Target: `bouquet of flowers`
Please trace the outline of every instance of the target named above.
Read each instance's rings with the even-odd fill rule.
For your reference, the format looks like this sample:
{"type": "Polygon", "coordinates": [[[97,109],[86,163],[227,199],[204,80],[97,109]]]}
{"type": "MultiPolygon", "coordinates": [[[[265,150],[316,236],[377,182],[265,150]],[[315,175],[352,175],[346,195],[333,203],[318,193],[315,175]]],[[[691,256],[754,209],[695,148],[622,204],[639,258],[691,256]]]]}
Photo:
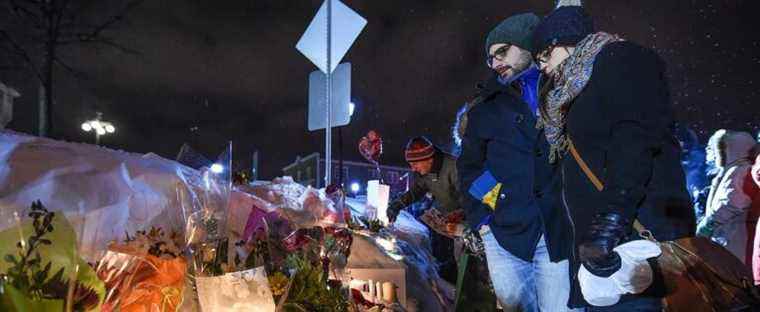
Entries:
{"type": "MultiPolygon", "coordinates": [[[[265,269],[260,266],[253,266],[247,258],[246,248],[251,248],[238,236],[242,235],[228,228],[227,220],[233,179],[231,153],[231,144],[225,150],[218,158],[216,162],[204,165],[201,169],[201,188],[192,190],[180,200],[187,219],[186,228],[187,255],[192,266],[188,272],[188,283],[194,292],[192,298],[197,308],[203,311],[274,311],[274,304],[265,269]]],[[[236,182],[245,184],[239,174],[236,182]]]]}
{"type": "Polygon", "coordinates": [[[187,263],[182,254],[182,239],[178,233],[174,232],[167,235],[161,228],[152,227],[149,231],[137,231],[134,236],[127,235],[123,243],[111,243],[105,255],[99,262],[97,266],[97,274],[106,284],[107,294],[102,311],[176,311],[180,304],[184,287],[187,263]]]}
{"type": "Polygon", "coordinates": [[[464,228],[463,222],[464,218],[464,215],[462,211],[455,211],[445,215],[435,208],[430,208],[424,212],[420,219],[432,229],[442,235],[453,238],[460,236],[464,228]]]}
{"type": "Polygon", "coordinates": [[[287,311],[345,311],[349,303],[348,295],[343,290],[341,279],[346,265],[352,242],[352,235],[349,229],[338,227],[324,227],[296,228],[281,214],[276,211],[267,212],[255,206],[251,209],[244,236],[246,241],[236,244],[243,268],[262,267],[266,268],[270,288],[280,310],[287,311]]]}
{"type": "Polygon", "coordinates": [[[34,202],[28,214],[31,220],[22,221],[16,214],[17,227],[0,232],[0,253],[3,259],[0,263],[0,311],[61,311],[65,309],[73,311],[97,311],[105,296],[105,285],[98,279],[94,271],[77,253],[77,238],[74,230],[64,217],[48,210],[39,202],[34,202]]]}
{"type": "MultiPolygon", "coordinates": [[[[230,212],[231,178],[223,170],[202,169],[202,189],[189,192],[181,201],[187,216],[186,239],[190,268],[188,272],[190,286],[195,293],[192,297],[201,311],[272,311],[276,309],[287,311],[345,311],[349,301],[339,281],[330,278],[340,278],[347,261],[352,239],[351,232],[340,227],[345,219],[341,193],[333,190],[324,193],[297,185],[291,181],[275,182],[259,195],[273,205],[260,205],[254,200],[243,228],[237,229],[234,222],[227,223],[229,215],[245,216],[238,211],[230,212]]],[[[230,158],[224,155],[216,163],[223,169],[230,168],[230,158]]]]}

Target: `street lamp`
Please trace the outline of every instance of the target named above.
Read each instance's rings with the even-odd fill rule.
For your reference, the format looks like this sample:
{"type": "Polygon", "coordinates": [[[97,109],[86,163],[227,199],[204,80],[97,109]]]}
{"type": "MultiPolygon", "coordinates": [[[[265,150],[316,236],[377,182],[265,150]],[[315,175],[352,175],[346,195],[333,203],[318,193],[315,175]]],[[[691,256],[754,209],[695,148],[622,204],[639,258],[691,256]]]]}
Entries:
{"type": "Polygon", "coordinates": [[[111,134],[115,133],[116,129],[112,123],[101,120],[102,118],[102,113],[98,112],[95,119],[86,121],[81,125],[81,129],[86,132],[94,132],[95,136],[95,144],[99,145],[100,141],[100,137],[107,134],[111,134]]]}
{"type": "Polygon", "coordinates": [[[354,195],[355,196],[359,193],[360,189],[360,184],[357,182],[352,182],[350,186],[351,191],[354,195]]]}

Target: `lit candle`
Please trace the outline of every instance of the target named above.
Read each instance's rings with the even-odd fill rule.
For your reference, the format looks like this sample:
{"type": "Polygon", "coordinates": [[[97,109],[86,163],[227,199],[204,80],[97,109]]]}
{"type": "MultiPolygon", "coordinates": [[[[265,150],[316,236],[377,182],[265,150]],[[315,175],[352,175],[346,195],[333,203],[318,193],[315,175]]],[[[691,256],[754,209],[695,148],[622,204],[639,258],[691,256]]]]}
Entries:
{"type": "Polygon", "coordinates": [[[370,297],[369,300],[370,301],[374,303],[375,302],[376,294],[375,282],[373,280],[369,280],[368,283],[370,297]]]}
{"type": "Polygon", "coordinates": [[[389,303],[393,303],[397,301],[396,298],[397,298],[395,288],[397,287],[391,282],[386,282],[382,284],[383,292],[382,290],[383,296],[383,300],[389,303]]]}
{"type": "Polygon", "coordinates": [[[377,301],[379,301],[383,300],[383,292],[382,283],[378,281],[376,284],[375,289],[376,287],[376,293],[377,301]]]}

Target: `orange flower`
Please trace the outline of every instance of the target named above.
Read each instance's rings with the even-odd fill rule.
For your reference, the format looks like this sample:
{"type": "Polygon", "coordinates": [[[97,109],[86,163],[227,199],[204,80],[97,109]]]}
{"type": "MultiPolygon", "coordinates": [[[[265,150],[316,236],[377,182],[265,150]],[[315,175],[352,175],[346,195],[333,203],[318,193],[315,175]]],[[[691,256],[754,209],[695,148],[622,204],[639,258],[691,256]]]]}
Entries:
{"type": "MultiPolygon", "coordinates": [[[[113,291],[113,295],[109,297],[103,307],[104,312],[114,311],[131,312],[157,312],[176,311],[181,301],[187,267],[185,258],[164,259],[151,255],[131,255],[127,261],[132,262],[119,275],[109,274],[119,269],[120,264],[98,270],[100,277],[106,279],[109,296],[113,291]]],[[[102,261],[107,261],[109,256],[115,257],[124,255],[117,252],[113,252],[106,255],[102,261]]]]}

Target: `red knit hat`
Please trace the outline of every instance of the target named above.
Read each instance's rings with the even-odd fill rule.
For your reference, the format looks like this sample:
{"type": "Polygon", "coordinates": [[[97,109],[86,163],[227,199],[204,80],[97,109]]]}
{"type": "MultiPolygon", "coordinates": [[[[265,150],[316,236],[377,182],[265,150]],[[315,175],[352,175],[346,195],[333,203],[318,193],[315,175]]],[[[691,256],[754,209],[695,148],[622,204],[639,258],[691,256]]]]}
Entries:
{"type": "Polygon", "coordinates": [[[427,138],[420,136],[421,137],[416,137],[410,140],[407,145],[405,151],[405,157],[408,162],[414,162],[426,160],[432,158],[435,154],[435,149],[433,145],[427,138]]]}

